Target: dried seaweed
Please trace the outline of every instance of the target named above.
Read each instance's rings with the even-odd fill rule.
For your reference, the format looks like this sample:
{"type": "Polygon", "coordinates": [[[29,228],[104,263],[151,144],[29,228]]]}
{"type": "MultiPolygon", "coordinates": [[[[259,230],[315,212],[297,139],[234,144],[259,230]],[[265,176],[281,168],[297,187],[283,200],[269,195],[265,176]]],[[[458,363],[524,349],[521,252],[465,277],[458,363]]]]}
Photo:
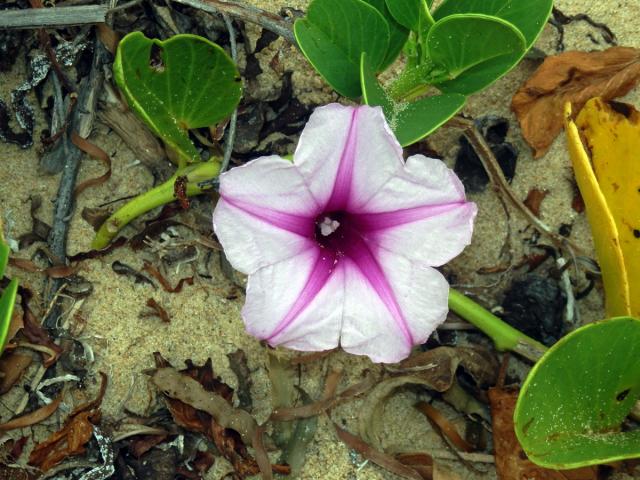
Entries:
{"type": "Polygon", "coordinates": [[[112,264],[112,268],[114,272],[120,275],[126,276],[133,279],[134,283],[148,284],[154,288],[157,288],[153,281],[146,276],[136,270],[132,267],[120,261],[114,261],[112,264]]]}
{"type": "Polygon", "coordinates": [[[163,323],[170,323],[171,321],[170,317],[167,311],[153,298],[149,298],[146,302],[146,306],[150,308],[152,312],[143,312],[139,315],[142,317],[150,317],[155,316],[161,319],[163,323]]]}
{"type": "Polygon", "coordinates": [[[185,283],[189,285],[193,285],[193,277],[188,277],[180,279],[176,286],[172,287],[168,281],[161,273],[158,269],[149,262],[145,261],[143,266],[143,270],[147,272],[155,278],[161,285],[166,292],[173,293],[177,293],[181,292],[185,283]]]}

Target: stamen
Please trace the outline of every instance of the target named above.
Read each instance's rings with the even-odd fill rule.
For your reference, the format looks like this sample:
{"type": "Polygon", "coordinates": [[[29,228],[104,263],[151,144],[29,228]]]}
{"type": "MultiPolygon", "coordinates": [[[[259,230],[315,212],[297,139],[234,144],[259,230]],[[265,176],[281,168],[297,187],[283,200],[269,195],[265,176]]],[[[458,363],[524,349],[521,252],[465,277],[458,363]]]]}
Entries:
{"type": "Polygon", "coordinates": [[[321,235],[325,236],[325,237],[330,235],[336,231],[339,228],[340,224],[338,221],[334,220],[329,217],[325,217],[319,225],[321,235]]]}

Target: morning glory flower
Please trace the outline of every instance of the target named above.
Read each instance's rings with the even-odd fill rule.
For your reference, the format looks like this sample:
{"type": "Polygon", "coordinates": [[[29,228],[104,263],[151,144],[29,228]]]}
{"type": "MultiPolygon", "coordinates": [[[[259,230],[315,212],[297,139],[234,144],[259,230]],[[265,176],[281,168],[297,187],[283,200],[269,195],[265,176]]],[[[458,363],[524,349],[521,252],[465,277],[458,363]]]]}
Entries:
{"type": "Polygon", "coordinates": [[[439,160],[415,154],[404,161],[401,148],[387,124],[380,107],[329,105],[316,109],[302,133],[292,162],[277,156],[261,157],[220,176],[220,198],[213,214],[214,229],[232,266],[249,276],[243,315],[248,333],[271,344],[304,351],[321,351],[340,346],[349,353],[366,355],[376,362],[397,362],[407,357],[414,345],[424,343],[437,326],[445,320],[448,309],[448,283],[435,268],[457,256],[470,241],[477,206],[466,201],[463,187],[457,176],[439,160]]]}

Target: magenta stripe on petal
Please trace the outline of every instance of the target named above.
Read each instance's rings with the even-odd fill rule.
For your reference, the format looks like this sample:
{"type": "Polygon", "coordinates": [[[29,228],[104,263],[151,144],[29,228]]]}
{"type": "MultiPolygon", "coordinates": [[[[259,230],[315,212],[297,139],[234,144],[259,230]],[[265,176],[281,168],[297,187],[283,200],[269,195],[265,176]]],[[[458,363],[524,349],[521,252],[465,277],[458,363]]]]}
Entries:
{"type": "Polygon", "coordinates": [[[381,230],[397,226],[422,220],[449,212],[457,208],[469,205],[467,202],[463,201],[454,202],[436,205],[430,205],[397,210],[388,212],[351,214],[354,223],[354,227],[363,232],[381,230]]]}
{"type": "Polygon", "coordinates": [[[341,210],[347,207],[349,200],[353,175],[356,153],[356,142],[358,108],[354,108],[351,117],[351,121],[343,150],[341,156],[332,192],[325,208],[325,211],[341,210]]]}
{"type": "Polygon", "coordinates": [[[279,323],[274,330],[265,340],[269,341],[276,337],[290,325],[310,304],[316,297],[328,281],[337,266],[337,260],[336,256],[332,251],[322,248],[318,248],[318,255],[306,283],[295,302],[284,317],[279,323]]]}
{"type": "Polygon", "coordinates": [[[391,286],[385,274],[367,243],[357,234],[352,234],[350,240],[346,254],[355,264],[377,294],[389,311],[396,323],[398,328],[402,333],[408,345],[413,346],[414,342],[413,336],[410,330],[391,286]]]}
{"type": "Polygon", "coordinates": [[[231,199],[227,197],[223,197],[228,204],[245,212],[271,225],[298,235],[309,237],[313,235],[315,227],[314,217],[309,217],[287,213],[235,199],[231,199]]]}

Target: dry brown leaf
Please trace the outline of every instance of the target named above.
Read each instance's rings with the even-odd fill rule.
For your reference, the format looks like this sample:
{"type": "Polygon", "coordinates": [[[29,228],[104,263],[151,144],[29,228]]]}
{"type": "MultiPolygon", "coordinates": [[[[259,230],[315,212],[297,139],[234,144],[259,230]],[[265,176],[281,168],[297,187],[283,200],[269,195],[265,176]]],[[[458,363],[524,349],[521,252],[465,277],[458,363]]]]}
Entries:
{"type": "Polygon", "coordinates": [[[613,47],[603,51],[589,52],[573,51],[547,57],[543,63],[512,98],[512,109],[517,115],[524,137],[533,150],[535,159],[543,156],[562,129],[564,120],[563,110],[565,102],[570,102],[574,107],[575,111],[579,111],[588,99],[598,96],[608,100],[624,95],[634,87],[640,78],[640,49],[625,47],[613,47]]]}
{"type": "Polygon", "coordinates": [[[99,421],[100,415],[99,411],[84,411],[70,418],[62,429],[56,432],[43,442],[37,445],[31,453],[28,463],[34,466],[45,472],[68,457],[83,454],[86,450],[85,446],[91,438],[93,434],[93,425],[99,421]]]}
{"type": "Polygon", "coordinates": [[[78,196],[87,188],[100,185],[107,181],[111,176],[112,170],[111,159],[106,152],[88,140],[80,136],[75,131],[71,133],[71,141],[76,147],[90,156],[100,161],[106,169],[106,172],[102,175],[98,177],[86,180],[77,186],[74,191],[74,197],[78,196]]]}
{"type": "Polygon", "coordinates": [[[57,409],[63,398],[60,396],[49,404],[39,408],[29,413],[13,419],[5,423],[0,425],[0,432],[27,427],[38,423],[44,420],[53,414],[57,409]]]}
{"type": "Polygon", "coordinates": [[[35,446],[30,455],[29,464],[38,468],[43,471],[47,471],[68,457],[83,454],[87,443],[93,436],[93,426],[99,423],[101,416],[99,408],[106,391],[107,383],[107,376],[101,372],[101,384],[99,392],[96,398],[75,408],[65,422],[63,428],[54,433],[43,442],[35,446]]]}
{"type": "Polygon", "coordinates": [[[445,437],[459,450],[466,452],[472,452],[474,449],[459,433],[455,425],[450,421],[439,411],[431,405],[425,402],[419,402],[414,406],[427,417],[432,424],[436,426],[445,437]]]}
{"type": "Polygon", "coordinates": [[[24,355],[16,352],[5,352],[0,362],[0,372],[2,376],[0,383],[0,394],[3,394],[10,390],[20,377],[22,373],[32,362],[32,357],[28,355],[24,355]]]}
{"type": "Polygon", "coordinates": [[[423,477],[414,469],[402,463],[392,456],[377,450],[358,437],[341,428],[334,422],[334,427],[339,438],[350,448],[354,450],[367,459],[383,468],[404,478],[415,480],[423,480],[423,477]]]}
{"type": "Polygon", "coordinates": [[[598,478],[597,467],[588,467],[572,470],[555,471],[538,466],[528,460],[516,437],[513,420],[514,412],[519,390],[497,387],[489,389],[489,396],[491,408],[496,471],[500,480],[520,480],[524,478],[532,480],[594,480],[598,478]]]}
{"type": "MultiPolygon", "coordinates": [[[[363,394],[371,389],[377,384],[379,380],[377,376],[368,372],[365,378],[361,381],[345,389],[337,395],[332,394],[328,396],[324,395],[321,399],[311,403],[297,407],[288,407],[276,408],[270,416],[270,420],[275,421],[288,421],[316,416],[338,405],[363,394]]],[[[337,387],[337,384],[332,385],[334,381],[330,378],[326,381],[329,386],[337,387]]]]}
{"type": "Polygon", "coordinates": [[[547,195],[549,193],[548,190],[543,190],[536,188],[532,188],[529,192],[524,202],[528,209],[537,217],[539,217],[541,203],[547,195]]]}
{"type": "Polygon", "coordinates": [[[232,407],[222,396],[209,392],[196,380],[180,373],[173,368],[160,368],[155,371],[152,378],[155,385],[168,396],[188,404],[194,408],[205,412],[212,416],[222,427],[232,429],[239,433],[246,444],[251,444],[257,425],[255,419],[245,411],[232,407]]]}

